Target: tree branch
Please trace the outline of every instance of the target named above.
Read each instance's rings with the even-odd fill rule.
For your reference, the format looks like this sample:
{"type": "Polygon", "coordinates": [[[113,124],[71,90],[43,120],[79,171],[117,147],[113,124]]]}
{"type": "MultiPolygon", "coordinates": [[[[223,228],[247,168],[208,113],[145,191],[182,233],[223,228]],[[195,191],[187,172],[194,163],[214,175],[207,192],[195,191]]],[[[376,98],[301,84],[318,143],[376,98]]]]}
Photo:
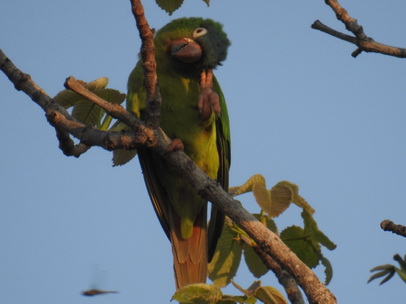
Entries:
{"type": "Polygon", "coordinates": [[[325,0],[325,3],[332,8],[336,15],[337,19],[344,23],[347,30],[353,33],[355,37],[350,36],[334,30],[317,20],[313,23],[311,27],[348,42],[355,44],[358,48],[351,54],[354,58],[364,51],[367,52],[373,52],[402,58],[406,58],[406,49],[387,45],[377,42],[365,34],[362,26],[358,25],[357,20],[351,17],[345,9],[339,4],[337,0],[325,0]]]}
{"type": "Polygon", "coordinates": [[[155,31],[150,28],[144,14],[144,8],[139,0],[130,0],[133,13],[140,36],[141,41],[142,43],[140,53],[143,65],[144,75],[144,83],[147,93],[147,108],[145,112],[145,117],[143,118],[147,126],[155,127],[159,126],[161,99],[159,87],[157,81],[155,53],[155,47],[153,39],[155,31]]]}
{"type": "Polygon", "coordinates": [[[301,293],[294,279],[290,276],[288,272],[282,269],[280,265],[268,255],[254,242],[249,238],[244,235],[240,235],[240,239],[249,246],[253,248],[253,249],[260,258],[267,268],[273,272],[277,278],[279,282],[284,288],[287,294],[289,299],[292,304],[305,304],[301,293]]]}
{"type": "MultiPolygon", "coordinates": [[[[98,146],[107,150],[122,149],[133,149],[142,146],[150,146],[156,141],[156,137],[165,137],[160,129],[154,130],[144,126],[141,122],[121,107],[121,109],[125,111],[126,115],[116,107],[111,108],[111,103],[100,99],[97,104],[105,109],[114,117],[122,120],[132,125],[135,130],[140,130],[140,132],[116,132],[99,130],[88,126],[78,121],[69,114],[64,108],[60,106],[41,88],[33,81],[29,75],[24,73],[16,67],[8,57],[0,49],[0,68],[9,79],[15,86],[17,90],[22,91],[27,95],[44,110],[47,120],[56,130],[57,137],[59,141],[61,149],[65,155],[78,157],[89,149],[90,146],[98,146]],[[75,145],[70,136],[71,135],[80,140],[79,144],[75,145]]],[[[72,78],[71,82],[75,81],[72,78]]]]}
{"type": "Polygon", "coordinates": [[[396,224],[393,222],[389,220],[383,220],[380,225],[383,230],[386,231],[390,231],[401,236],[406,237],[406,226],[400,225],[401,224],[396,224]]]}
{"type": "Polygon", "coordinates": [[[128,126],[132,127],[134,133],[143,132],[143,123],[137,118],[126,110],[122,105],[110,103],[95,94],[84,87],[82,83],[71,76],[66,79],[64,86],[69,89],[75,92],[88,100],[103,108],[110,116],[119,120],[124,123],[128,126]]]}

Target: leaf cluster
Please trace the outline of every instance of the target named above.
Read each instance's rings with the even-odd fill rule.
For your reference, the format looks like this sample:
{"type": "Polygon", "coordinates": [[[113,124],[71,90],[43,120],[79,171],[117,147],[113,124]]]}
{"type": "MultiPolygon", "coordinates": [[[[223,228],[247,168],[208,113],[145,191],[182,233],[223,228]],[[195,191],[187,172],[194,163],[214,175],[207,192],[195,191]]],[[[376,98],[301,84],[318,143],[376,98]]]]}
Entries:
{"type": "Polygon", "coordinates": [[[248,289],[244,289],[235,283],[233,282],[234,286],[242,292],[241,296],[224,295],[218,286],[206,284],[191,284],[183,287],[174,294],[172,299],[177,300],[179,303],[186,304],[255,304],[259,299],[262,303],[271,304],[286,304],[288,303],[282,294],[275,288],[268,286],[261,286],[260,281],[255,281],[248,289]]]}
{"type": "MultiPolygon", "coordinates": [[[[325,267],[326,281],[327,285],[332,278],[332,267],[328,259],[324,257],[321,250],[323,246],[330,250],[334,250],[337,246],[318,228],[317,223],[313,217],[314,209],[299,194],[299,189],[297,185],[287,181],[281,181],[268,190],[266,186],[265,178],[258,174],[253,176],[245,183],[241,186],[230,188],[230,191],[234,196],[249,192],[252,192],[262,211],[258,214],[253,214],[256,218],[272,231],[280,236],[281,240],[310,268],[314,268],[321,263],[325,267]],[[291,202],[303,209],[301,215],[303,219],[303,227],[295,226],[286,227],[280,234],[273,218],[282,214],[291,204],[291,202]]],[[[209,265],[209,277],[216,285],[221,287],[229,284],[236,274],[241,261],[243,255],[248,268],[255,278],[259,278],[268,272],[269,269],[264,262],[254,250],[255,242],[243,231],[230,220],[227,220],[221,237],[218,243],[216,251],[212,261],[209,265]]]]}
{"type": "MultiPolygon", "coordinates": [[[[54,98],[57,103],[66,109],[72,108],[71,113],[72,117],[89,126],[97,128],[101,130],[107,130],[110,126],[113,120],[111,116],[107,114],[104,109],[76,93],[70,90],[66,89],[59,92],[54,98]]],[[[114,104],[122,104],[126,97],[126,94],[119,92],[118,90],[107,88],[108,82],[108,77],[103,77],[88,83],[81,81],[88,90],[107,101],[114,104]]]]}
{"type": "Polygon", "coordinates": [[[399,263],[400,267],[400,268],[390,264],[381,265],[373,268],[372,267],[371,272],[377,272],[369,278],[368,283],[374,280],[379,278],[384,277],[382,281],[378,284],[382,285],[388,281],[396,274],[406,283],[406,254],[402,260],[401,256],[398,254],[394,254],[396,255],[392,258],[399,263]]]}

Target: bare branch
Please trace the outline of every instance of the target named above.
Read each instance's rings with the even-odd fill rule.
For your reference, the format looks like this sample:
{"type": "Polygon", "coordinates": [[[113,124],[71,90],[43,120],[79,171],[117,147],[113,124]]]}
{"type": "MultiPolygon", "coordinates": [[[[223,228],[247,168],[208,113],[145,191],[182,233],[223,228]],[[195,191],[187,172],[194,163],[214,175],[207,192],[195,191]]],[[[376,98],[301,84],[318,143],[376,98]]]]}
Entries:
{"type": "Polygon", "coordinates": [[[313,30],[314,29],[317,29],[328,34],[340,39],[344,40],[351,43],[355,44],[357,43],[357,39],[355,37],[351,36],[345,34],[335,30],[329,27],[318,20],[316,20],[312,25],[313,30]]]}
{"type": "Polygon", "coordinates": [[[144,76],[144,83],[147,93],[147,109],[143,118],[147,126],[155,127],[159,126],[161,98],[157,81],[155,53],[155,47],[153,39],[154,31],[149,26],[144,14],[144,8],[139,0],[130,0],[131,2],[132,10],[140,36],[142,44],[140,53],[143,64],[144,76]]]}
{"type": "MultiPolygon", "coordinates": [[[[73,156],[77,158],[79,157],[90,149],[92,147],[82,143],[76,144],[74,142],[71,138],[68,132],[61,130],[63,129],[54,125],[56,133],[57,138],[59,142],[59,147],[66,156],[73,156]]],[[[50,123],[51,115],[52,114],[48,114],[47,118],[50,123]]],[[[54,114],[55,114],[59,112],[54,112],[54,114]]]]}
{"type": "Polygon", "coordinates": [[[380,53],[386,55],[404,58],[406,57],[406,49],[398,47],[386,45],[375,41],[366,35],[362,26],[358,25],[357,20],[351,17],[345,9],[339,4],[337,0],[325,0],[325,3],[332,8],[336,15],[337,19],[344,23],[347,30],[353,33],[355,37],[349,36],[334,30],[317,20],[313,23],[311,27],[331,35],[338,38],[354,44],[358,47],[352,54],[353,57],[357,57],[362,51],[369,52],[380,53]]]}
{"type": "MultiPolygon", "coordinates": [[[[76,121],[64,108],[59,106],[52,98],[47,95],[45,91],[41,88],[31,79],[30,75],[24,73],[16,67],[8,57],[0,50],[0,68],[14,85],[16,89],[25,93],[47,113],[57,111],[68,120],[76,121]]],[[[60,143],[59,147],[65,155],[78,157],[88,149],[81,145],[79,147],[75,145],[69,134],[66,130],[66,128],[59,128],[50,121],[47,114],[47,119],[55,128],[57,137],[60,143]]]]}
{"type": "Polygon", "coordinates": [[[400,225],[401,224],[396,224],[393,222],[389,220],[383,220],[380,225],[383,230],[386,231],[390,231],[401,236],[406,237],[406,226],[400,225]]]}
{"type": "Polygon", "coordinates": [[[41,88],[33,81],[31,79],[30,75],[24,73],[15,66],[10,59],[6,56],[2,50],[0,50],[0,68],[13,84],[18,91],[22,91],[25,93],[45,111],[49,109],[56,110],[60,112],[67,117],[72,118],[68,112],[64,108],[59,106],[52,98],[48,96],[46,92],[41,88]]]}

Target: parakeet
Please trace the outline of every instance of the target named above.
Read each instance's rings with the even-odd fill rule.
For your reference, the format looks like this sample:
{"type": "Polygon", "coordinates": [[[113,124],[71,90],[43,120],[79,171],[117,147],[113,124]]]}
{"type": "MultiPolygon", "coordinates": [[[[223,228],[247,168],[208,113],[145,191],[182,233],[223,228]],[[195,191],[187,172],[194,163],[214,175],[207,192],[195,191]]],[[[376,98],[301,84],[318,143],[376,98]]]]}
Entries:
{"type": "MultiPolygon", "coordinates": [[[[211,71],[225,60],[230,42],[220,24],[210,19],[194,18],[183,18],[172,21],[156,33],[154,40],[156,49],[157,75],[162,100],[160,126],[169,137],[181,141],[184,152],[210,177],[218,180],[224,189],[228,189],[228,178],[230,162],[230,139],[229,120],[225,100],[220,87],[211,71]]],[[[172,245],[175,279],[177,288],[193,283],[202,283],[206,281],[207,273],[207,265],[213,254],[224,222],[224,215],[213,205],[210,224],[207,229],[207,202],[199,196],[189,183],[181,177],[157,154],[147,149],[138,149],[138,155],[145,181],[153,206],[161,224],[172,245]]],[[[142,119],[146,103],[146,94],[143,84],[144,79],[141,62],[138,62],[128,79],[127,109],[142,119]]]]}

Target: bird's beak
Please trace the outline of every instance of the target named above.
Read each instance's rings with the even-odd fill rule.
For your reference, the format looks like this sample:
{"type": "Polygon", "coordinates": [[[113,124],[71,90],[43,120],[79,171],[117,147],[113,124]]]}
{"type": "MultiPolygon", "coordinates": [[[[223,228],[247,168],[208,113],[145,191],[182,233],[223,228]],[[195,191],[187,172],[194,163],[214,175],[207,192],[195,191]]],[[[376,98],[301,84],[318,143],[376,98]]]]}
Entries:
{"type": "Polygon", "coordinates": [[[201,58],[202,54],[202,50],[201,46],[192,40],[187,38],[183,38],[173,41],[172,40],[170,51],[172,56],[177,59],[183,62],[188,63],[192,63],[197,61],[201,58]]]}

